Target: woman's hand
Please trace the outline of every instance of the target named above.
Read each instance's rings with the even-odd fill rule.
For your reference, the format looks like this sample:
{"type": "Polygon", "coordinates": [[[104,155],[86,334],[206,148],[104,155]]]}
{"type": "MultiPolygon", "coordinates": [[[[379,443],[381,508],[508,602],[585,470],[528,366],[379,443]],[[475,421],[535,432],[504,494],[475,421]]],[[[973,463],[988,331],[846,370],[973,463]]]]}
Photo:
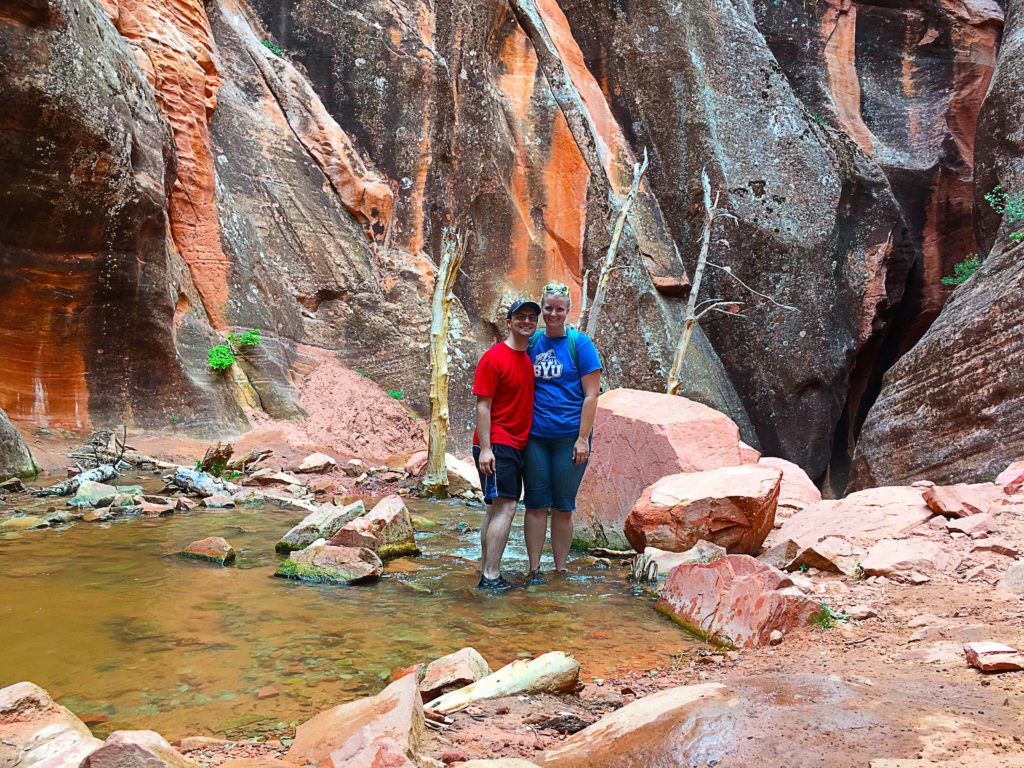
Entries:
{"type": "Polygon", "coordinates": [[[573,449],[573,463],[578,466],[588,460],[590,453],[589,439],[585,437],[579,437],[575,443],[573,449]]]}

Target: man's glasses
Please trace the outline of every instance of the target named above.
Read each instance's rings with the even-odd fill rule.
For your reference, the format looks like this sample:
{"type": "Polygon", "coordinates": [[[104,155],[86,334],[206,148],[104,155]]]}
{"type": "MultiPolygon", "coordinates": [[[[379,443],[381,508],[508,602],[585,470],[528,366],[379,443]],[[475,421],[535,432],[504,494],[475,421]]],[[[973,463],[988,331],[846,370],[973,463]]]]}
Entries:
{"type": "Polygon", "coordinates": [[[559,294],[568,296],[570,291],[567,285],[560,283],[551,283],[544,286],[543,292],[551,294],[559,294]]]}

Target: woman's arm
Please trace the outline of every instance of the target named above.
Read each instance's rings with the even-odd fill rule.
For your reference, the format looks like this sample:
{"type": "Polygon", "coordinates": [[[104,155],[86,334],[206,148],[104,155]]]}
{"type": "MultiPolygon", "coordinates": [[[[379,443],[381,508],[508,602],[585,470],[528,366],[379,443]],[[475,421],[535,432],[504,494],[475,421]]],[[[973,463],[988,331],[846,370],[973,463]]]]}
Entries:
{"type": "Polygon", "coordinates": [[[576,465],[581,464],[589,458],[590,452],[590,435],[593,429],[600,389],[600,370],[596,370],[581,377],[581,383],[584,394],[584,400],[581,412],[579,435],[573,450],[573,460],[576,465]]]}

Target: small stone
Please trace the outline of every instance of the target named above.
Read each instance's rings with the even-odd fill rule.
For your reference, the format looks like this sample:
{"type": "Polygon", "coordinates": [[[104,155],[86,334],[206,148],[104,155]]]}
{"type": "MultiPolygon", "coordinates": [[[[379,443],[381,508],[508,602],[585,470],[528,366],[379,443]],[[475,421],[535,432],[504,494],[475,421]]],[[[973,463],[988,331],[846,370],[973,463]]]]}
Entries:
{"type": "Polygon", "coordinates": [[[968,663],[984,672],[1018,671],[1024,669],[1024,655],[1017,649],[996,642],[972,642],[964,645],[964,652],[968,663]]]}
{"type": "Polygon", "coordinates": [[[988,538],[977,543],[972,547],[972,551],[990,551],[995,553],[1013,558],[1017,557],[1019,553],[1016,545],[1002,538],[988,538]]]}
{"type": "Polygon", "coordinates": [[[227,565],[235,560],[236,555],[235,551],[223,537],[209,537],[190,544],[178,553],[180,557],[195,559],[227,565]]]}
{"type": "Polygon", "coordinates": [[[266,686],[259,689],[256,694],[257,700],[263,700],[277,697],[279,695],[279,691],[274,686],[266,686]]]}
{"type": "Polygon", "coordinates": [[[876,612],[869,606],[858,604],[847,609],[845,613],[849,618],[860,621],[872,618],[877,616],[876,612]]]}
{"type": "Polygon", "coordinates": [[[983,513],[958,518],[947,521],[946,526],[949,531],[954,532],[959,532],[970,536],[977,532],[990,530],[992,525],[992,519],[990,515],[983,513]]]}
{"type": "Polygon", "coordinates": [[[773,630],[769,636],[769,645],[774,646],[780,645],[784,637],[782,632],[778,630],[773,630]]]}
{"type": "Polygon", "coordinates": [[[933,625],[942,623],[942,620],[937,616],[933,614],[920,614],[907,622],[907,628],[914,628],[933,625]]]}
{"type": "Polygon", "coordinates": [[[305,457],[300,464],[296,467],[295,471],[300,474],[313,473],[324,473],[332,471],[336,466],[336,461],[331,457],[323,453],[317,452],[305,457]]]}
{"type": "Polygon", "coordinates": [[[208,508],[220,509],[223,508],[232,508],[236,505],[234,501],[231,497],[221,494],[215,494],[205,498],[203,501],[204,506],[208,508]]]}
{"type": "Polygon", "coordinates": [[[965,572],[963,577],[965,581],[983,581],[990,582],[998,573],[998,568],[993,564],[983,564],[972,567],[965,572]]]}

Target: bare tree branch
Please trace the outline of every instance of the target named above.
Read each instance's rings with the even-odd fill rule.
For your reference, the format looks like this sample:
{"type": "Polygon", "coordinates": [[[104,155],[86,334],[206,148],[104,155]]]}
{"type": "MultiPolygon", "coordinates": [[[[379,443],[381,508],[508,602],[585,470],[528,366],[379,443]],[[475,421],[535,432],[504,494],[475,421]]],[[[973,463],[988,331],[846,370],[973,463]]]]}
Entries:
{"type": "Polygon", "coordinates": [[[770,295],[762,293],[753,288],[747,284],[734,273],[731,267],[724,267],[714,263],[709,262],[708,265],[726,273],[735,280],[742,286],[750,292],[759,297],[767,300],[782,309],[792,311],[800,311],[797,307],[780,303],[770,295]]]}

